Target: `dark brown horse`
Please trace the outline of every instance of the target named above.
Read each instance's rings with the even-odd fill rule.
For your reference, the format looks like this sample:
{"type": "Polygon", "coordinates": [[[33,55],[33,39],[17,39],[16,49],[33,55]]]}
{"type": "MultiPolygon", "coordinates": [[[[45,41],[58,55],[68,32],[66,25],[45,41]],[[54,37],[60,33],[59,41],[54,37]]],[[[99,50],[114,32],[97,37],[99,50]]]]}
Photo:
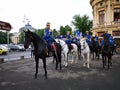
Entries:
{"type": "Polygon", "coordinates": [[[28,30],[29,31],[25,31],[25,40],[24,47],[27,49],[31,43],[32,41],[34,48],[34,52],[36,65],[36,69],[35,78],[37,78],[38,70],[39,62],[39,58],[41,58],[43,62],[43,65],[45,73],[45,77],[47,78],[46,62],[47,50],[47,45],[44,40],[39,37],[39,36],[32,32],[28,30]]]}
{"type": "Polygon", "coordinates": [[[103,67],[104,69],[106,65],[106,61],[108,65],[108,70],[110,67],[111,65],[112,67],[112,60],[111,62],[112,58],[112,51],[110,45],[109,45],[107,40],[104,40],[104,44],[101,49],[102,51],[102,57],[103,67]]]}
{"type": "MultiPolygon", "coordinates": [[[[43,63],[43,67],[45,72],[45,78],[47,78],[47,74],[46,63],[46,57],[48,57],[47,53],[48,54],[47,42],[46,44],[45,40],[41,39],[38,35],[28,30],[29,31],[25,31],[25,40],[24,47],[27,48],[28,48],[32,41],[34,48],[34,53],[36,65],[36,69],[35,78],[37,78],[38,70],[39,62],[39,58],[42,59],[43,63]]],[[[53,50],[53,54],[56,59],[56,70],[58,66],[58,62],[60,62],[60,70],[61,68],[61,46],[59,44],[55,43],[52,45],[54,45],[53,50]]]]}

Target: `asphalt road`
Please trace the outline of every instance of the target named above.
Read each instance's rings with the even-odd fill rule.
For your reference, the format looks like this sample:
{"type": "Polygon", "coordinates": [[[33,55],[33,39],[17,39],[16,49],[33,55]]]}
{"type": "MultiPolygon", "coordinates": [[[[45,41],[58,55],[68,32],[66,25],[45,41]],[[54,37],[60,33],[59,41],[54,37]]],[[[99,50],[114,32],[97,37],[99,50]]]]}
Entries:
{"type": "Polygon", "coordinates": [[[47,63],[48,79],[45,79],[44,76],[44,71],[42,66],[42,62],[40,59],[39,66],[39,71],[38,78],[36,79],[34,78],[35,68],[35,63],[33,58],[21,60],[6,62],[2,64],[0,64],[0,90],[120,90],[120,55],[114,55],[113,58],[113,66],[110,70],[104,69],[102,69],[102,62],[101,60],[97,61],[99,60],[92,61],[90,69],[88,69],[82,66],[82,60],[79,60],[79,62],[75,64],[70,64],[66,67],[63,66],[61,71],[59,70],[55,70],[55,64],[52,63],[52,58],[47,58],[47,63]]]}

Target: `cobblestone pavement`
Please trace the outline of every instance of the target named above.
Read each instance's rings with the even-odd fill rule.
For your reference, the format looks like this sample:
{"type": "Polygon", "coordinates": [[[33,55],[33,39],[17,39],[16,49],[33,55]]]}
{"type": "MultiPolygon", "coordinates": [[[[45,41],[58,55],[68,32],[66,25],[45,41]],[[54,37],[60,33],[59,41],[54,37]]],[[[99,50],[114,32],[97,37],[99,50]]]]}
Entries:
{"type": "Polygon", "coordinates": [[[52,58],[47,58],[47,63],[48,79],[45,79],[44,76],[44,71],[42,65],[42,61],[40,60],[39,64],[39,68],[38,79],[36,79],[34,78],[35,68],[35,63],[33,58],[15,61],[6,62],[2,64],[0,64],[0,90],[120,90],[120,83],[119,85],[120,79],[120,55],[114,55],[113,58],[113,66],[110,70],[104,69],[102,69],[102,61],[100,60],[96,60],[92,61],[90,69],[88,69],[82,65],[82,60],[79,60],[78,63],[70,64],[66,67],[63,66],[61,71],[59,70],[55,70],[55,64],[52,63],[52,58]]]}

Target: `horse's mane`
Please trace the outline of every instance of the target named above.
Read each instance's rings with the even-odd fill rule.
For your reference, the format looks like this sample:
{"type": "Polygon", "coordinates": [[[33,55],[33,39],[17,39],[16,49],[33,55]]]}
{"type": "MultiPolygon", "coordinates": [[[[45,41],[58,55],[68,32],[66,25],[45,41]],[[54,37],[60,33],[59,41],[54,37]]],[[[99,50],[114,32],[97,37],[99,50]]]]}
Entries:
{"type": "Polygon", "coordinates": [[[31,34],[36,40],[37,41],[43,41],[43,39],[42,39],[35,33],[31,32],[31,34]]]}

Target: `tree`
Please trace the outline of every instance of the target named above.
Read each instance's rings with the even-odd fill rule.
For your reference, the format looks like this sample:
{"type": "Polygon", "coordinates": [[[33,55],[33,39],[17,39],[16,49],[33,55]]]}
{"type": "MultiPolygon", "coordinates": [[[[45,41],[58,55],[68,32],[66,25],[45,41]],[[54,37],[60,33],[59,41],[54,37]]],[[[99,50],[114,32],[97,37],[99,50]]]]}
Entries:
{"type": "Polygon", "coordinates": [[[39,29],[34,32],[40,37],[43,38],[44,34],[44,29],[39,29]]]}
{"type": "Polygon", "coordinates": [[[72,28],[68,25],[64,26],[66,27],[60,26],[60,31],[62,35],[66,35],[67,30],[68,31],[72,32],[72,28]]]}
{"type": "Polygon", "coordinates": [[[66,25],[65,28],[66,31],[70,31],[70,35],[72,32],[72,28],[68,25],[66,25]]]}
{"type": "Polygon", "coordinates": [[[73,18],[72,24],[76,27],[74,28],[80,31],[80,32],[85,33],[85,31],[90,31],[90,30],[92,27],[92,20],[89,20],[89,17],[86,15],[82,16],[82,17],[79,15],[75,15],[73,18]]]}
{"type": "Polygon", "coordinates": [[[24,32],[22,30],[20,33],[19,39],[19,43],[22,43],[23,45],[24,41],[24,32]]]}
{"type": "Polygon", "coordinates": [[[53,37],[56,37],[57,33],[56,29],[53,29],[53,37]]]}
{"type": "MultiPolygon", "coordinates": [[[[4,32],[0,31],[0,44],[7,44],[7,32],[4,32]]],[[[12,35],[13,34],[9,34],[9,38],[9,42],[11,42],[11,38],[10,38],[12,35]]]]}

